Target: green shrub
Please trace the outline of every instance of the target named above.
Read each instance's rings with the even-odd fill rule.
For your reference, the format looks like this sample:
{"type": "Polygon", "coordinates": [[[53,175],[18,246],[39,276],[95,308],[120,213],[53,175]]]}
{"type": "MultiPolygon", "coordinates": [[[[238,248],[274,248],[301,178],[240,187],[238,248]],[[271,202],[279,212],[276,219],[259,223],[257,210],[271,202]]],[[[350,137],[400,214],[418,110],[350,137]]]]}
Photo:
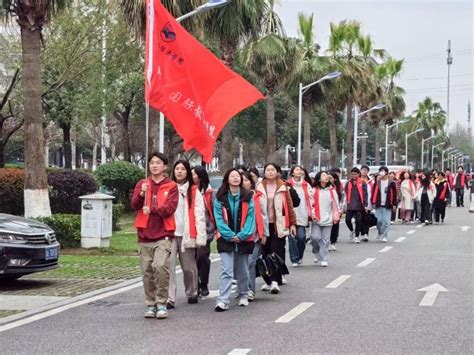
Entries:
{"type": "Polygon", "coordinates": [[[97,185],[94,176],[86,173],[72,170],[59,170],[48,173],[48,184],[50,187],[50,199],[51,209],[53,214],[60,213],[64,213],[81,214],[81,202],[79,198],[80,196],[90,194],[97,191],[97,185]]]}
{"type": "Polygon", "coordinates": [[[126,209],[130,209],[130,196],[133,189],[139,180],[144,178],[145,174],[144,170],[131,163],[123,161],[118,161],[107,163],[98,167],[95,174],[100,183],[113,192],[117,202],[123,204],[126,209]]]}
{"type": "Polygon", "coordinates": [[[46,224],[55,231],[55,234],[57,239],[61,245],[62,248],[75,248],[80,247],[81,241],[81,216],[74,214],[55,214],[49,217],[41,217],[37,219],[41,222],[46,224]]]}
{"type": "Polygon", "coordinates": [[[118,223],[119,223],[120,218],[122,218],[125,212],[125,209],[123,205],[121,204],[115,204],[113,205],[112,218],[112,227],[113,231],[117,231],[121,229],[118,223]]]}
{"type": "Polygon", "coordinates": [[[24,186],[25,174],[23,169],[13,168],[2,168],[0,171],[0,213],[4,213],[16,215],[24,215],[24,194],[23,196],[24,186]]]}

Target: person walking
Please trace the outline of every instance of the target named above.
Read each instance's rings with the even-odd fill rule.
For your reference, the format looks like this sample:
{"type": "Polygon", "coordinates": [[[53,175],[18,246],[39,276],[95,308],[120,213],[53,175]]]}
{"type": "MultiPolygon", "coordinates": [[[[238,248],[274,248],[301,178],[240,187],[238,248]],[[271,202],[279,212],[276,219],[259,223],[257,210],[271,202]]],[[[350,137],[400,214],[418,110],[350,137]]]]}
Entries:
{"type": "Polygon", "coordinates": [[[168,299],[168,308],[175,308],[177,288],[176,275],[175,267],[178,256],[182,270],[186,296],[187,296],[189,305],[198,303],[198,273],[196,259],[196,252],[197,248],[206,246],[207,242],[204,199],[198,188],[193,182],[192,172],[189,163],[184,160],[179,160],[175,162],[172,173],[172,180],[178,184],[179,196],[178,208],[175,213],[175,220],[176,226],[175,235],[176,237],[172,244],[171,257],[171,261],[172,269],[170,275],[170,283],[168,299]]]}
{"type": "Polygon", "coordinates": [[[208,174],[205,168],[199,165],[192,169],[193,182],[204,198],[206,230],[207,240],[206,245],[196,249],[196,261],[198,272],[198,277],[199,281],[198,286],[198,294],[205,297],[209,295],[208,285],[211,263],[210,259],[211,245],[214,238],[216,229],[213,211],[213,193],[208,174]]]}
{"type": "Polygon", "coordinates": [[[164,175],[169,161],[162,153],[152,152],[148,158],[148,168],[151,176],[137,183],[134,189],[131,201],[131,206],[137,213],[135,224],[137,231],[139,247],[140,263],[146,305],[145,318],[155,318],[162,319],[167,318],[168,314],[166,305],[168,296],[170,273],[170,259],[172,242],[174,238],[175,226],[174,214],[178,205],[178,189],[176,183],[164,175]]]}
{"type": "Polygon", "coordinates": [[[316,264],[320,259],[322,267],[327,267],[328,265],[329,250],[331,231],[334,224],[339,222],[341,216],[341,212],[339,208],[339,199],[336,189],[329,183],[329,174],[325,172],[318,172],[315,177],[314,188],[314,199],[313,220],[311,229],[314,260],[316,264]]]}
{"type": "Polygon", "coordinates": [[[407,171],[401,173],[400,195],[400,211],[402,223],[409,223],[414,209],[414,205],[416,197],[416,188],[415,184],[412,179],[411,174],[407,171]]]}
{"type": "MultiPolygon", "coordinates": [[[[345,195],[343,187],[341,182],[340,177],[337,171],[332,170],[329,175],[330,175],[330,182],[335,189],[338,196],[339,203],[339,207],[340,211],[345,211],[345,195]]],[[[340,220],[336,220],[338,221],[333,221],[333,225],[331,229],[331,243],[329,247],[329,251],[337,251],[336,245],[338,238],[339,234],[340,220]]]]}
{"type": "Polygon", "coordinates": [[[312,218],[313,193],[311,185],[305,179],[305,171],[301,166],[296,165],[292,167],[290,174],[290,179],[286,180],[288,184],[295,189],[301,202],[294,210],[296,215],[296,237],[288,239],[290,258],[293,267],[296,267],[302,263],[306,244],[306,230],[312,218]]]}
{"type": "Polygon", "coordinates": [[[440,172],[437,177],[434,183],[436,188],[436,195],[433,202],[434,215],[435,219],[435,224],[439,224],[440,220],[444,224],[446,208],[448,197],[450,193],[449,184],[444,173],[440,172]]]}
{"type": "MultiPolygon", "coordinates": [[[[257,185],[256,190],[262,193],[266,200],[267,204],[267,212],[269,224],[269,236],[262,239],[263,251],[265,255],[276,254],[284,261],[285,259],[285,252],[286,238],[289,236],[294,237],[296,234],[296,216],[293,207],[293,203],[287,185],[279,176],[278,172],[279,166],[274,163],[267,163],[264,168],[264,179],[257,185]]],[[[269,291],[273,294],[278,294],[280,291],[279,285],[283,285],[283,276],[280,268],[274,272],[270,278],[270,284],[264,284],[261,291],[269,291]]]]}
{"type": "MultiPolygon", "coordinates": [[[[261,242],[263,238],[268,238],[269,232],[267,209],[265,196],[259,191],[255,191],[256,184],[253,180],[250,172],[242,172],[243,184],[243,188],[252,191],[255,213],[255,224],[253,240],[254,238],[254,247],[251,255],[249,255],[249,282],[248,301],[254,301],[256,293],[256,262],[261,252],[262,243],[261,242]]],[[[239,290],[238,294],[240,294],[239,290]]]]}
{"type": "Polygon", "coordinates": [[[218,232],[217,247],[221,260],[221,268],[219,286],[219,294],[215,308],[215,312],[222,312],[229,309],[229,301],[231,293],[232,281],[236,277],[239,293],[239,306],[248,306],[249,266],[249,257],[253,252],[254,248],[255,212],[254,203],[251,191],[243,188],[243,181],[241,173],[237,169],[233,168],[226,172],[223,178],[223,182],[216,195],[216,200],[214,204],[214,215],[218,232]]]}
{"type": "Polygon", "coordinates": [[[456,194],[456,201],[457,207],[464,207],[464,190],[469,188],[468,185],[468,179],[464,172],[463,166],[459,165],[457,169],[457,173],[454,178],[454,186],[456,194]]]}
{"type": "Polygon", "coordinates": [[[372,209],[371,199],[372,189],[374,183],[371,179],[369,175],[370,168],[366,165],[362,165],[361,170],[360,168],[361,174],[361,178],[362,182],[366,185],[367,191],[367,207],[366,212],[368,213],[363,213],[361,223],[361,241],[366,242],[370,241],[369,240],[370,222],[370,218],[367,218],[370,213],[372,209]]]}
{"type": "Polygon", "coordinates": [[[385,166],[380,166],[376,184],[374,185],[374,189],[372,197],[372,203],[375,208],[375,215],[377,219],[378,239],[381,239],[383,243],[388,241],[388,235],[391,223],[392,210],[397,208],[397,187],[395,182],[390,178],[388,168],[385,166]]]}
{"type": "Polygon", "coordinates": [[[445,171],[445,177],[448,184],[449,190],[450,191],[447,197],[447,207],[451,207],[452,196],[452,192],[454,188],[454,180],[453,175],[450,168],[446,168],[445,171]]]}
{"type": "Polygon", "coordinates": [[[429,176],[425,171],[420,174],[420,186],[417,192],[417,200],[420,204],[421,208],[420,221],[426,225],[431,224],[432,222],[432,213],[431,209],[434,198],[436,193],[436,189],[429,176]]]}
{"type": "Polygon", "coordinates": [[[354,243],[360,243],[359,236],[361,232],[361,223],[364,213],[367,213],[367,206],[368,202],[367,187],[360,178],[360,171],[357,167],[351,168],[351,179],[346,184],[345,189],[347,209],[346,214],[346,224],[351,233],[350,237],[354,243]],[[355,229],[353,225],[353,224],[355,224],[355,229]]]}

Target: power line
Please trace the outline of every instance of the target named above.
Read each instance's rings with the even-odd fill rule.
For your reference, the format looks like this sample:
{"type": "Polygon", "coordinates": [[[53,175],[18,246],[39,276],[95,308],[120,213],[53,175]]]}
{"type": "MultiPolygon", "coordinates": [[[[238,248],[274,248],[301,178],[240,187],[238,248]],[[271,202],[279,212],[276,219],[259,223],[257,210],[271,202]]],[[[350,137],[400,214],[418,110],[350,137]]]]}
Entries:
{"type": "MultiPolygon", "coordinates": [[[[406,91],[411,91],[428,90],[441,90],[441,89],[445,90],[448,88],[446,87],[431,87],[427,88],[405,88],[406,91]]],[[[463,84],[450,86],[450,88],[456,88],[469,87],[473,87],[474,85],[474,83],[465,83],[467,84],[463,84]]]]}
{"type": "MultiPolygon", "coordinates": [[[[407,78],[402,80],[405,80],[409,81],[416,80],[430,80],[443,79],[447,79],[447,76],[441,76],[437,77],[433,77],[417,78],[407,78]]],[[[465,73],[467,74],[451,75],[451,78],[456,77],[460,77],[473,76],[474,74],[474,73],[465,73]]]]}

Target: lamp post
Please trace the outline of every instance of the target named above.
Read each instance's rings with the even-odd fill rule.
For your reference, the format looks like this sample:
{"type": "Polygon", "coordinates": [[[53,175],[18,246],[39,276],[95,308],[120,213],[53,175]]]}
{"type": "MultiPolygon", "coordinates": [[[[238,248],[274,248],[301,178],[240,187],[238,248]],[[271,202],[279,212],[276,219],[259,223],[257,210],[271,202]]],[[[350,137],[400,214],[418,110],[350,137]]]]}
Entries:
{"type": "Polygon", "coordinates": [[[354,140],[353,145],[354,143],[353,154],[353,166],[357,166],[357,141],[359,137],[358,136],[358,121],[359,117],[372,111],[377,110],[383,109],[385,106],[384,104],[378,104],[367,110],[360,113],[357,113],[357,109],[355,112],[354,127],[354,140]]]}
{"type": "Polygon", "coordinates": [[[285,164],[288,169],[290,165],[289,162],[289,153],[290,151],[294,152],[295,150],[295,148],[288,144],[288,145],[285,146],[285,164]]]}
{"type": "MultiPolygon", "coordinates": [[[[198,7],[192,11],[177,18],[176,19],[177,22],[180,22],[192,16],[196,15],[230,4],[231,0],[209,0],[208,2],[198,7]]],[[[164,151],[164,114],[160,111],[159,130],[159,152],[163,153],[164,151]]],[[[147,142],[147,148],[148,146],[148,140],[147,142]]]]}
{"type": "Polygon", "coordinates": [[[449,147],[451,148],[448,148],[444,150],[442,150],[442,170],[443,172],[445,170],[444,165],[445,167],[445,159],[444,155],[446,151],[447,152],[456,148],[452,147],[449,147]]]}
{"type": "Polygon", "coordinates": [[[413,135],[424,130],[424,128],[421,128],[414,131],[415,132],[407,133],[405,135],[405,153],[406,169],[408,169],[408,138],[413,135]]]}
{"type": "Polygon", "coordinates": [[[389,131],[392,127],[396,127],[400,124],[402,124],[407,122],[410,120],[403,120],[390,125],[386,125],[385,136],[385,165],[388,165],[388,135],[389,131]]]}
{"type": "Polygon", "coordinates": [[[431,169],[435,168],[434,167],[434,149],[446,143],[443,142],[435,145],[432,145],[431,160],[431,169]]]}
{"type": "Polygon", "coordinates": [[[454,149],[454,150],[448,153],[447,158],[448,162],[447,163],[448,167],[450,167],[452,171],[453,169],[453,164],[452,159],[453,161],[453,155],[457,154],[459,151],[456,149],[454,149]]]}
{"type": "Polygon", "coordinates": [[[327,149],[319,149],[318,152],[318,169],[320,170],[318,170],[320,173],[321,169],[321,152],[326,152],[329,150],[327,149]]]}
{"type": "Polygon", "coordinates": [[[436,136],[432,136],[426,139],[422,139],[421,150],[421,167],[423,170],[424,166],[424,143],[429,140],[436,138],[436,136]]]}
{"type": "Polygon", "coordinates": [[[298,113],[298,132],[297,155],[297,165],[301,165],[301,150],[302,120],[302,115],[303,111],[302,98],[304,93],[306,93],[309,88],[322,82],[328,80],[334,79],[340,76],[341,72],[336,71],[328,74],[316,81],[312,83],[305,86],[301,83],[299,85],[299,90],[298,113]]]}

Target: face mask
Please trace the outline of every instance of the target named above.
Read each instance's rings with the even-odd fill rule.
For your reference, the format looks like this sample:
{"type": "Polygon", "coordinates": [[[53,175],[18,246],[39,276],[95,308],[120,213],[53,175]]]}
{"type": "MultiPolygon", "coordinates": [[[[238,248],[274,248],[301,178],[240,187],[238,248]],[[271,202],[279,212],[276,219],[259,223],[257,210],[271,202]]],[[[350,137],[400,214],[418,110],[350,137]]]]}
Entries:
{"type": "Polygon", "coordinates": [[[379,176],[383,177],[387,176],[386,175],[385,171],[381,171],[380,173],[379,171],[379,176]]]}

